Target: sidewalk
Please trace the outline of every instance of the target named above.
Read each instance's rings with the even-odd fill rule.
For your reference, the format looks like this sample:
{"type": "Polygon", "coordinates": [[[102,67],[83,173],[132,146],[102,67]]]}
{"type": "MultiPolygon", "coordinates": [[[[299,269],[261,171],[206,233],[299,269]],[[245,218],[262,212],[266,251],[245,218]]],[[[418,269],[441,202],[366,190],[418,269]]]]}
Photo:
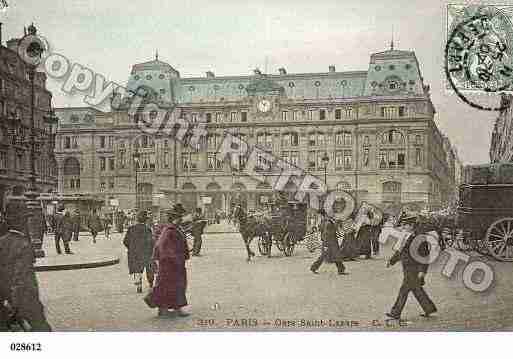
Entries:
{"type": "Polygon", "coordinates": [[[71,250],[74,254],[65,254],[63,246],[61,241],[61,245],[62,255],[56,253],[54,238],[53,234],[45,236],[43,243],[43,248],[46,257],[37,259],[34,265],[36,271],[46,271],[71,270],[100,267],[118,264],[120,260],[121,250],[120,242],[121,238],[119,233],[112,234],[110,240],[106,240],[103,234],[97,235],[97,242],[93,244],[91,235],[82,231],[79,237],[79,241],[70,241],[71,250]]]}
{"type": "Polygon", "coordinates": [[[233,224],[229,224],[224,220],[219,224],[211,224],[207,226],[206,227],[204,233],[207,234],[213,234],[232,233],[238,233],[238,231],[234,225],[233,224]]]}

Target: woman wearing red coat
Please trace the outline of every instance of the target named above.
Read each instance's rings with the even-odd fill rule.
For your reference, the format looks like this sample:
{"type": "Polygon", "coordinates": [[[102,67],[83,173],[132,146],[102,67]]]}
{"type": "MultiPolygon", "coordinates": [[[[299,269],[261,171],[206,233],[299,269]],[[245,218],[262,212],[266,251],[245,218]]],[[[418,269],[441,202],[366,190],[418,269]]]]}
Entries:
{"type": "Polygon", "coordinates": [[[181,220],[181,215],[176,211],[172,211],[169,215],[170,224],[163,226],[161,234],[155,245],[152,258],[156,261],[158,270],[157,280],[152,292],[152,301],[159,307],[158,316],[164,316],[169,314],[169,309],[173,309],[178,316],[186,316],[190,315],[180,309],[187,305],[186,293],[187,281],[185,261],[189,259],[189,250],[185,236],[178,227],[181,220]]]}

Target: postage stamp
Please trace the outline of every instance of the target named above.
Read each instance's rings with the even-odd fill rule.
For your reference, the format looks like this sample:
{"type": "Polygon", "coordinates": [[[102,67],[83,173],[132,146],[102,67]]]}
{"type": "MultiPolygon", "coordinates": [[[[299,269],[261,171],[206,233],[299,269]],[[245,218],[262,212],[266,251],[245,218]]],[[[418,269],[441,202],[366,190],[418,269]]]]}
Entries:
{"type": "Polygon", "coordinates": [[[496,104],[500,98],[500,93],[513,90],[513,26],[511,20],[513,5],[496,6],[492,5],[460,5],[448,4],[447,9],[447,41],[444,53],[444,67],[449,86],[464,102],[477,109],[496,111],[502,109],[501,105],[496,104]]]}

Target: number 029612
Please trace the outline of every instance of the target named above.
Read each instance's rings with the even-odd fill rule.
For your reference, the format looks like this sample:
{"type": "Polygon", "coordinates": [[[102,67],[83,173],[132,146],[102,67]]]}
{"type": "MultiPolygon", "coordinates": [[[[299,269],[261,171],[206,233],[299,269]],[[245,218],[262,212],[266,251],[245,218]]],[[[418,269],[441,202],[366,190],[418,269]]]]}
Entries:
{"type": "Polygon", "coordinates": [[[10,346],[10,350],[13,351],[41,351],[42,347],[40,343],[11,343],[10,346]]]}

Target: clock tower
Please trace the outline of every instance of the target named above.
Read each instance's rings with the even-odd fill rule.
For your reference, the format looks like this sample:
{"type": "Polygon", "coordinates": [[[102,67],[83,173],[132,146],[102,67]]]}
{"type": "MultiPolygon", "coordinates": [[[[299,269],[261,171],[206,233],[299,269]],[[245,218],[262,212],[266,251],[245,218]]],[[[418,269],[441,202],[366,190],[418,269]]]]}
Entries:
{"type": "Polygon", "coordinates": [[[265,119],[271,119],[278,113],[280,100],[285,96],[285,89],[266,75],[261,73],[259,70],[255,70],[255,78],[246,88],[247,93],[253,105],[252,111],[254,112],[256,116],[265,119]]]}

